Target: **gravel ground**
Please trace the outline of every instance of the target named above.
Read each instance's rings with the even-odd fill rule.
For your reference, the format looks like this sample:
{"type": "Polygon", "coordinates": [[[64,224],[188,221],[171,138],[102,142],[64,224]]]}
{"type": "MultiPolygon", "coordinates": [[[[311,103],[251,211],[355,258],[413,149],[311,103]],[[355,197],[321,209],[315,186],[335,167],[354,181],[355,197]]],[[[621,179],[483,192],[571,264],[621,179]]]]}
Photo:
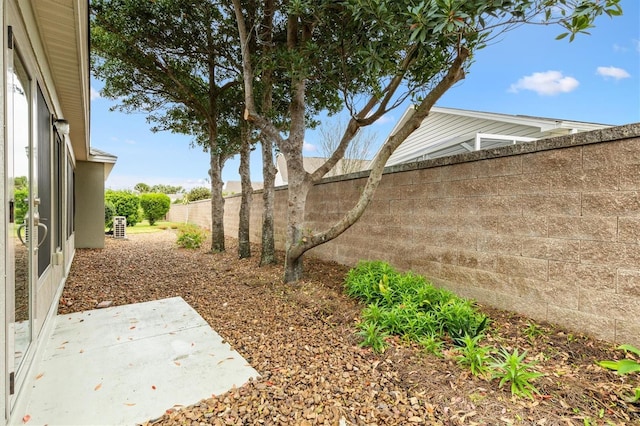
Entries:
{"type": "Polygon", "coordinates": [[[634,386],[639,386],[637,378],[618,376],[595,365],[595,361],[621,356],[612,345],[512,314],[481,307],[492,319],[492,329],[487,341],[495,346],[527,350],[531,359],[538,359],[536,369],[546,374],[535,383],[542,394],[534,399],[513,398],[507,387],[499,388],[497,380],[477,378],[458,365],[452,352],[447,352],[441,357],[422,353],[418,347],[393,338],[390,347],[382,356],[360,346],[355,327],[362,306],[342,294],[342,284],[347,268],[341,265],[308,259],[306,265],[307,279],[294,286],[281,284],[281,266],[257,267],[258,259],[238,260],[235,239],[227,240],[227,253],[213,254],[207,253],[208,243],[200,250],[177,249],[174,231],[166,230],[147,234],[130,234],[127,240],[107,239],[105,249],[78,249],[60,304],[60,313],[94,309],[99,302],[109,300],[118,305],[181,296],[261,374],[260,378],[241,387],[181,409],[167,407],[166,414],[145,424],[185,425],[394,425],[427,424],[432,425],[495,424],[550,425],[640,424],[639,406],[623,401],[634,386]],[[530,338],[524,334],[533,324],[541,333],[530,338]]]}

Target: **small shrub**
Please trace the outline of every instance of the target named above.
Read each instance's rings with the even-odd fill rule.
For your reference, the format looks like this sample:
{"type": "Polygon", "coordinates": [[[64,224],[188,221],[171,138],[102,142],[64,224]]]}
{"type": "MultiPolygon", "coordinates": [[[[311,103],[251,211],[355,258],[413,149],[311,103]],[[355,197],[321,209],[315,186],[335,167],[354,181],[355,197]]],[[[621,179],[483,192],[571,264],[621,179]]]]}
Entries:
{"type": "Polygon", "coordinates": [[[15,214],[15,223],[19,224],[23,223],[29,208],[29,204],[28,199],[29,197],[28,188],[16,188],[14,192],[15,214]]]}
{"type": "Polygon", "coordinates": [[[473,375],[477,376],[486,374],[491,360],[490,354],[493,350],[493,348],[480,346],[479,341],[485,336],[480,334],[473,337],[466,334],[462,340],[463,344],[459,347],[457,349],[460,354],[456,358],[458,364],[469,367],[473,375]]]}
{"type": "Polygon", "coordinates": [[[500,359],[494,359],[495,362],[490,365],[494,369],[493,378],[500,378],[499,387],[503,387],[507,383],[511,383],[511,391],[512,395],[533,398],[533,393],[539,393],[531,381],[545,374],[531,371],[532,363],[528,364],[524,362],[527,352],[525,351],[520,355],[517,348],[511,353],[504,347],[499,355],[500,359]]]}
{"type": "Polygon", "coordinates": [[[145,193],[140,196],[140,205],[143,211],[144,218],[148,220],[149,223],[152,227],[156,221],[164,217],[169,212],[171,201],[168,195],[161,193],[145,193]]]}
{"type": "Polygon", "coordinates": [[[111,230],[113,227],[113,217],[115,216],[116,210],[114,204],[109,201],[105,201],[105,228],[111,230]]]}
{"type": "Polygon", "coordinates": [[[178,246],[184,248],[193,249],[200,248],[205,238],[205,234],[202,229],[194,225],[184,225],[178,229],[178,235],[177,242],[178,246]]]}
{"type": "Polygon", "coordinates": [[[114,205],[116,213],[114,214],[117,216],[125,216],[126,218],[127,226],[135,226],[140,220],[139,211],[140,201],[138,196],[129,191],[119,191],[107,190],[105,193],[105,202],[110,202],[114,205]]]}

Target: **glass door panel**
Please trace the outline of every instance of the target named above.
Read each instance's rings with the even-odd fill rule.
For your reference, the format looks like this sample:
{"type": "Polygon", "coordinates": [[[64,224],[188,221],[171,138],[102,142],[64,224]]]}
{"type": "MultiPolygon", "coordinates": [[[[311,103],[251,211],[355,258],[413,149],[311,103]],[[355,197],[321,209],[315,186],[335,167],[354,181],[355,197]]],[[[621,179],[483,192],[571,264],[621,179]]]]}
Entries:
{"type": "Polygon", "coordinates": [[[10,327],[9,333],[13,332],[13,338],[14,366],[13,372],[18,372],[32,338],[31,320],[32,314],[32,284],[38,235],[37,226],[37,209],[29,207],[34,205],[33,190],[34,173],[33,162],[33,147],[31,143],[31,81],[19,56],[14,54],[8,70],[9,124],[8,132],[10,148],[9,167],[8,174],[14,213],[10,219],[9,229],[13,230],[9,239],[9,250],[13,249],[13,294],[6,298],[13,301],[13,306],[8,306],[10,327]]]}

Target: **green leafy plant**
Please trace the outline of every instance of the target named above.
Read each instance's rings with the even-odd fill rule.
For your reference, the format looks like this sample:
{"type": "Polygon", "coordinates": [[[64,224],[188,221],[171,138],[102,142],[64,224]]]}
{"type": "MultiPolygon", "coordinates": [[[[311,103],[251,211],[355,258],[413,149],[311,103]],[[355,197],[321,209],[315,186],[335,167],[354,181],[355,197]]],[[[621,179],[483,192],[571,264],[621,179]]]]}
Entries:
{"type": "Polygon", "coordinates": [[[530,370],[536,364],[524,362],[527,352],[526,350],[520,355],[517,348],[511,353],[506,348],[502,348],[498,358],[491,364],[491,368],[494,369],[493,378],[500,378],[499,387],[503,387],[507,383],[511,383],[511,391],[512,395],[516,396],[533,398],[534,393],[538,394],[539,392],[531,382],[537,378],[544,376],[544,374],[530,370]]]}
{"type": "Polygon", "coordinates": [[[532,342],[539,336],[543,335],[544,331],[541,327],[536,324],[532,322],[528,322],[526,329],[525,327],[524,333],[528,338],[530,342],[532,342]]]}
{"type": "Polygon", "coordinates": [[[116,211],[115,207],[112,202],[106,201],[105,202],[105,228],[109,229],[110,231],[113,227],[113,216],[115,215],[116,211]]]}
{"type": "Polygon", "coordinates": [[[386,340],[389,336],[389,333],[381,326],[373,322],[365,322],[359,324],[360,332],[358,333],[362,340],[359,346],[367,346],[372,348],[376,353],[383,353],[389,345],[386,340]]]}
{"type": "MultiPolygon", "coordinates": [[[[601,367],[613,370],[615,370],[618,374],[623,375],[640,372],[640,362],[634,359],[625,358],[617,361],[610,360],[600,361],[598,363],[601,367]]],[[[640,349],[628,344],[623,344],[616,349],[625,351],[625,355],[629,352],[633,354],[637,357],[640,357],[640,349]]],[[[634,403],[640,401],[640,387],[634,389],[634,394],[629,398],[629,401],[634,403]]]]}
{"type": "Polygon", "coordinates": [[[345,280],[345,285],[346,293],[350,296],[359,299],[368,304],[369,303],[377,302],[384,303],[389,291],[389,283],[395,280],[399,273],[387,263],[379,261],[360,261],[357,266],[349,271],[345,280]]]}
{"type": "Polygon", "coordinates": [[[139,212],[140,202],[139,197],[135,194],[129,191],[121,191],[107,190],[105,193],[105,202],[109,202],[112,203],[116,211],[115,216],[125,216],[126,218],[127,226],[135,226],[140,220],[139,212]]]}
{"type": "Polygon", "coordinates": [[[149,224],[153,226],[157,220],[162,219],[169,211],[171,203],[169,196],[163,193],[145,193],[140,195],[140,205],[143,210],[144,218],[148,220],[149,224]]]}
{"type": "Polygon", "coordinates": [[[210,199],[212,194],[210,189],[205,187],[195,187],[188,192],[185,197],[189,201],[187,202],[192,202],[201,200],[210,199]]]}
{"type": "Polygon", "coordinates": [[[459,297],[447,290],[436,288],[423,277],[411,272],[402,274],[398,272],[387,263],[379,261],[360,261],[357,266],[349,271],[345,280],[345,291],[350,296],[361,300],[368,304],[362,313],[363,320],[373,322],[382,327],[389,333],[400,336],[407,341],[419,341],[423,337],[438,334],[442,341],[442,333],[448,333],[456,345],[464,345],[461,340],[467,335],[471,337],[482,335],[488,323],[488,317],[476,311],[473,302],[459,297]]]}
{"type": "Polygon", "coordinates": [[[491,357],[490,355],[493,350],[492,347],[482,346],[478,343],[485,335],[480,334],[472,337],[466,334],[462,339],[462,345],[457,348],[459,354],[456,358],[458,364],[468,367],[475,376],[483,375],[487,373],[491,357]]]}
{"type": "Polygon", "coordinates": [[[184,248],[193,249],[200,248],[205,238],[205,234],[203,230],[195,225],[187,224],[188,225],[183,225],[178,228],[178,235],[177,242],[178,246],[184,248]]]}
{"type": "Polygon", "coordinates": [[[465,336],[469,336],[473,337],[482,335],[488,323],[488,317],[477,312],[469,301],[457,297],[453,297],[445,303],[443,303],[437,307],[436,311],[443,329],[447,331],[456,346],[463,346],[465,336]]]}
{"type": "Polygon", "coordinates": [[[424,336],[419,339],[418,342],[422,347],[424,352],[432,354],[441,357],[443,356],[442,351],[444,344],[438,333],[433,333],[424,336]]]}
{"type": "Polygon", "coordinates": [[[22,187],[18,188],[17,185],[14,192],[15,214],[15,223],[19,224],[23,223],[27,212],[29,208],[28,197],[29,199],[28,188],[26,187],[22,187]]]}

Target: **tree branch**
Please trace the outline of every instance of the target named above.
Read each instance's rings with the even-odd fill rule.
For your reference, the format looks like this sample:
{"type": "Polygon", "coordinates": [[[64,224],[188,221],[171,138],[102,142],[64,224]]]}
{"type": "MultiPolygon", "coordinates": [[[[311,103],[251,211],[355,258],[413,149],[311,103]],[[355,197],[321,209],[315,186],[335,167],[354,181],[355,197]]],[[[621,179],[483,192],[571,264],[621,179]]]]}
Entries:
{"type": "Polygon", "coordinates": [[[380,182],[386,162],[393,152],[413,131],[419,127],[439,98],[453,85],[464,78],[464,64],[469,56],[469,51],[462,47],[458,55],[443,78],[418,106],[410,119],[394,134],[384,143],[375,159],[364,189],[356,205],[344,215],[342,219],[326,230],[304,238],[297,244],[290,249],[290,256],[296,258],[312,248],[331,240],[337,237],[355,223],[363,214],[380,182]]]}

